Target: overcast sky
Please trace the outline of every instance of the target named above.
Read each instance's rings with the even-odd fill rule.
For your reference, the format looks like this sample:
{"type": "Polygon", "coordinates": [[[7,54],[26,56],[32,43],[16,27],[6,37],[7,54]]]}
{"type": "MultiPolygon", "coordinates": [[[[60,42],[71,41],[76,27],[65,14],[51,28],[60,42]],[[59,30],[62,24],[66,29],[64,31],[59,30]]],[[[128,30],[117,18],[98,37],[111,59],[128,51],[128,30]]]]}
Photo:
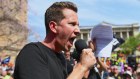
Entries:
{"type": "MultiPolygon", "coordinates": [[[[126,24],[139,23],[140,25],[140,0],[66,0],[69,1],[74,2],[78,7],[78,13],[80,26],[93,26],[102,22],[103,21],[108,22],[114,24],[126,24]]],[[[31,39],[35,39],[41,41],[44,39],[45,35],[44,17],[44,14],[46,10],[53,2],[60,1],[65,1],[63,0],[28,0],[28,25],[31,30],[33,34],[30,38],[31,39]]],[[[35,40],[30,40],[33,41],[35,40]]]]}

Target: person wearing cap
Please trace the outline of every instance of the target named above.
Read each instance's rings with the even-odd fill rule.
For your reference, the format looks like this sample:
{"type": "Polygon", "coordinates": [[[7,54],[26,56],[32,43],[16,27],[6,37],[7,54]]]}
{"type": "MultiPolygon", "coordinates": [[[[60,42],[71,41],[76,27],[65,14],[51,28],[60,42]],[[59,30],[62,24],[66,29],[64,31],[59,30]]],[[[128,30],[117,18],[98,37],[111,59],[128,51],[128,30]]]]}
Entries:
{"type": "Polygon", "coordinates": [[[129,70],[125,71],[123,75],[122,74],[122,79],[133,79],[133,77],[131,71],[127,71],[129,70]]]}

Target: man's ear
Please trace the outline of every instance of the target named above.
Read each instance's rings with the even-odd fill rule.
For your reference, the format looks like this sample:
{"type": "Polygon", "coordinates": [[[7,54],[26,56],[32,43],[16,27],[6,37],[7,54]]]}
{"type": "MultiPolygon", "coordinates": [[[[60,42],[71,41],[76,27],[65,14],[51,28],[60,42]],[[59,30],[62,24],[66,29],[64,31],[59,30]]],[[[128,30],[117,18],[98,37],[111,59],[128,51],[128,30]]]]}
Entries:
{"type": "Polygon", "coordinates": [[[57,27],[58,27],[56,22],[52,21],[49,23],[50,30],[54,33],[57,33],[57,27]]]}

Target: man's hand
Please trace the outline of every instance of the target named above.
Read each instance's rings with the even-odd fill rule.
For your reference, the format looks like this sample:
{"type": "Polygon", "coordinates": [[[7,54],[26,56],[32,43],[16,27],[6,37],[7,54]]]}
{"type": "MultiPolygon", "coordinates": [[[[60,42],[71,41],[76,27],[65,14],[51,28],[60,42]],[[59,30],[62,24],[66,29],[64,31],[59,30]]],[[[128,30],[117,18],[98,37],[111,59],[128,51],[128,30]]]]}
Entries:
{"type": "Polygon", "coordinates": [[[72,72],[68,77],[67,79],[82,79],[87,71],[91,69],[94,65],[96,63],[96,59],[93,52],[92,53],[92,49],[84,49],[83,48],[82,53],[80,57],[80,62],[77,63],[72,72]]]}
{"type": "Polygon", "coordinates": [[[83,49],[82,52],[80,59],[80,62],[79,62],[84,68],[88,70],[92,68],[96,62],[96,56],[95,58],[93,51],[92,53],[92,49],[88,48],[90,49],[83,49]]]}

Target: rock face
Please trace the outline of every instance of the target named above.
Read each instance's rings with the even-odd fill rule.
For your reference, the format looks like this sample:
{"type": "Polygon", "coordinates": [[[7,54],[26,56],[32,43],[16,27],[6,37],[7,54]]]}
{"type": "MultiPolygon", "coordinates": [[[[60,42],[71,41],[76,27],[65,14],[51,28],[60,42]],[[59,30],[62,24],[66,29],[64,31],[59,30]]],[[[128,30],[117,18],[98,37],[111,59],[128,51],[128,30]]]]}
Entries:
{"type": "MultiPolygon", "coordinates": [[[[6,53],[7,54],[13,56],[11,57],[15,57],[21,49],[27,42],[28,31],[27,26],[27,0],[0,0],[0,54],[6,53]]],[[[2,56],[1,54],[0,56],[2,56]]]]}

